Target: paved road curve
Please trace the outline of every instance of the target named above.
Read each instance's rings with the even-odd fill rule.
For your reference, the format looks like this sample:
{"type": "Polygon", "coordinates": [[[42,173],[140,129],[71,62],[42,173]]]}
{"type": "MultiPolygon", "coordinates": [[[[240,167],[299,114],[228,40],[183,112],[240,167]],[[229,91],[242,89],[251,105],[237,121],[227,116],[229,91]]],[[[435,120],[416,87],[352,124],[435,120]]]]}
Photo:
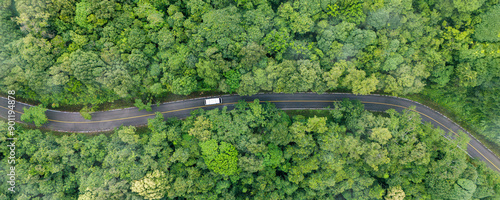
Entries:
{"type": "MultiPolygon", "coordinates": [[[[300,93],[296,94],[260,94],[252,96],[227,95],[222,97],[222,104],[207,106],[204,105],[204,98],[193,99],[181,101],[164,103],[159,106],[153,106],[153,112],[148,112],[144,110],[140,111],[136,108],[132,108],[92,113],[92,120],[86,120],[81,117],[79,113],[71,112],[64,112],[49,110],[46,113],[49,120],[43,127],[54,130],[72,132],[94,132],[113,129],[122,125],[143,125],[147,124],[147,119],[154,118],[156,112],[162,112],[165,118],[172,117],[183,118],[189,116],[191,111],[200,108],[206,109],[221,108],[226,106],[231,109],[239,100],[250,101],[258,99],[262,102],[271,102],[275,104],[277,108],[284,109],[299,109],[322,108],[332,105],[333,102],[340,101],[344,98],[355,99],[359,100],[365,105],[365,109],[373,111],[384,111],[391,108],[400,111],[411,106],[416,106],[416,110],[422,117],[422,121],[429,122],[451,134],[456,134],[459,130],[466,131],[442,115],[431,109],[421,104],[405,99],[387,96],[371,95],[335,94],[325,94],[300,93]]],[[[487,163],[490,168],[500,172],[500,159],[492,153],[473,137],[469,135],[471,139],[466,150],[470,156],[480,159],[487,163]]],[[[8,104],[6,98],[0,98],[0,117],[6,118],[7,114],[6,108],[8,104]]],[[[15,110],[17,112],[16,117],[18,121],[23,110],[22,107],[31,106],[23,103],[17,103],[15,110]]]]}

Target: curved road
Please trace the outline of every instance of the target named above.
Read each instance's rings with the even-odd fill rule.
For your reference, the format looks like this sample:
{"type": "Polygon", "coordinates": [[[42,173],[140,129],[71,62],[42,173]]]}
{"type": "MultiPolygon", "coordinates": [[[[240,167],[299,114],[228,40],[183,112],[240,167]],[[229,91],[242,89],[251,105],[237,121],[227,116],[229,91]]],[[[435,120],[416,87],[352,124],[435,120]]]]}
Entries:
{"type": "MultiPolygon", "coordinates": [[[[275,104],[277,108],[284,109],[300,109],[323,108],[331,106],[333,102],[340,101],[344,98],[360,100],[365,105],[365,109],[373,111],[385,111],[392,108],[399,112],[411,106],[416,106],[415,111],[419,113],[422,117],[422,121],[431,123],[437,127],[456,135],[459,130],[468,133],[449,119],[435,111],[419,103],[406,99],[388,96],[370,95],[336,94],[325,94],[299,93],[295,94],[260,94],[252,96],[227,95],[222,97],[222,104],[207,106],[204,105],[204,98],[200,98],[180,101],[164,103],[159,106],[152,106],[153,112],[148,112],[144,110],[140,111],[136,108],[130,108],[92,113],[92,120],[84,120],[78,112],[65,112],[50,110],[46,112],[49,122],[42,127],[58,131],[73,132],[94,132],[107,130],[111,130],[122,125],[132,125],[137,126],[147,124],[147,119],[154,118],[156,112],[162,112],[165,118],[172,117],[183,118],[189,116],[191,111],[200,108],[206,109],[221,108],[225,106],[232,109],[239,100],[250,101],[258,99],[262,102],[270,102],[275,104]]],[[[467,149],[469,156],[483,160],[489,167],[500,173],[500,159],[487,149],[482,144],[469,134],[470,140],[467,149]]],[[[7,99],[2,97],[0,100],[0,117],[7,118],[7,99]]],[[[23,112],[23,107],[30,107],[30,105],[17,102],[15,107],[16,115],[16,120],[20,122],[20,116],[23,112]]]]}

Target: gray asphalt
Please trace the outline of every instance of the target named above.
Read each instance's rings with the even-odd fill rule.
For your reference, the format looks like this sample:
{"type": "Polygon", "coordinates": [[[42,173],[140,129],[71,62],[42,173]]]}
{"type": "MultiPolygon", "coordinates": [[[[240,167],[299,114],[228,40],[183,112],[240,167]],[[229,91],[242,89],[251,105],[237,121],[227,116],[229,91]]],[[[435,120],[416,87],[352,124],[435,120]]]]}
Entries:
{"type": "MultiPolygon", "coordinates": [[[[98,112],[92,113],[92,120],[84,120],[78,112],[64,112],[49,110],[46,112],[49,122],[41,127],[53,130],[67,132],[96,132],[100,131],[111,130],[122,125],[128,126],[131,125],[138,126],[147,124],[147,119],[154,118],[156,112],[162,112],[165,118],[172,117],[184,118],[190,115],[190,112],[199,108],[207,109],[220,108],[227,106],[230,110],[239,100],[252,101],[257,98],[262,102],[268,101],[274,103],[278,109],[301,109],[324,108],[328,106],[332,106],[332,101],[340,101],[345,98],[360,100],[365,105],[365,109],[373,111],[385,111],[392,108],[400,112],[404,109],[412,106],[416,106],[416,110],[422,117],[422,121],[429,122],[445,131],[447,135],[452,135],[460,130],[468,134],[471,139],[467,148],[467,152],[470,156],[483,161],[491,168],[500,173],[500,159],[496,156],[462,128],[441,114],[419,103],[406,99],[388,96],[370,95],[336,94],[319,94],[309,93],[287,94],[261,94],[250,96],[228,95],[222,97],[222,104],[218,105],[208,106],[204,105],[204,98],[200,98],[173,102],[163,103],[158,108],[155,104],[152,108],[154,110],[150,112],[144,110],[140,111],[136,108],[130,108],[108,111],[98,112]]],[[[7,118],[7,99],[0,97],[0,117],[7,118]]],[[[20,116],[23,111],[22,107],[30,107],[30,105],[17,102],[15,107],[16,115],[16,120],[20,122],[20,116]]]]}

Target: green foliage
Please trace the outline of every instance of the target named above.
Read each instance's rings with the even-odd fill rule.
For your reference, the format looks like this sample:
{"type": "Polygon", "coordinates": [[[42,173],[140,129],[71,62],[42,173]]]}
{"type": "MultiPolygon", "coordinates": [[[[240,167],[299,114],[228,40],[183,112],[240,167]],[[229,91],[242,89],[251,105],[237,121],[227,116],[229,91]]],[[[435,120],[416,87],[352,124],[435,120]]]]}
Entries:
{"type": "Polygon", "coordinates": [[[372,26],[378,30],[382,29],[386,27],[389,20],[390,11],[386,9],[379,9],[375,11],[370,13],[368,16],[366,20],[367,24],[371,25],[372,26]]]}
{"type": "Polygon", "coordinates": [[[198,140],[203,142],[208,140],[211,138],[212,134],[211,130],[212,126],[212,124],[210,120],[205,118],[204,116],[198,116],[194,122],[194,127],[189,130],[188,132],[190,136],[193,136],[198,139],[198,140]]]}
{"type": "Polygon", "coordinates": [[[139,111],[145,109],[145,110],[150,112],[152,111],[151,102],[150,100],[147,104],[144,104],[141,99],[135,99],[135,101],[134,106],[138,108],[139,111]]]}
{"type": "Polygon", "coordinates": [[[404,62],[404,61],[403,57],[399,54],[396,53],[395,55],[388,57],[386,61],[384,63],[382,67],[382,69],[386,71],[395,70],[398,68],[398,64],[399,65],[404,62]]]}
{"type": "MultiPolygon", "coordinates": [[[[16,1],[11,1],[14,5],[12,8],[13,11],[17,12],[16,17],[14,18],[16,22],[20,25],[24,27],[23,30],[28,33],[39,36],[49,36],[48,32],[47,27],[50,26],[49,21],[52,13],[49,10],[49,5],[50,5],[47,1],[25,0],[18,0],[16,1]]],[[[10,7],[6,7],[1,9],[3,10],[11,9],[10,7]]]]}
{"type": "Polygon", "coordinates": [[[36,127],[39,127],[44,124],[48,122],[48,119],[45,113],[47,109],[42,105],[37,105],[39,106],[33,106],[29,108],[23,107],[23,109],[24,113],[21,116],[21,120],[28,123],[32,123],[35,124],[36,127]]]}
{"type": "Polygon", "coordinates": [[[485,1],[486,0],[453,0],[453,4],[456,9],[460,12],[471,12],[476,10],[482,6],[485,1]]]}
{"type": "Polygon", "coordinates": [[[280,31],[273,30],[265,36],[265,37],[262,42],[262,43],[266,48],[269,54],[270,53],[276,53],[274,52],[282,53],[287,49],[289,45],[288,41],[290,36],[288,32],[283,29],[278,30],[280,31]]]}
{"type": "Polygon", "coordinates": [[[401,188],[401,186],[397,186],[395,187],[391,187],[387,194],[385,198],[387,200],[403,200],[405,197],[406,196],[404,191],[401,188]]]}
{"type": "Polygon", "coordinates": [[[82,27],[89,29],[93,29],[92,25],[89,24],[87,18],[91,13],[90,6],[91,8],[91,3],[84,1],[82,1],[76,4],[75,17],[74,19],[76,24],[77,24],[82,27]]]}
{"type": "Polygon", "coordinates": [[[162,199],[165,194],[167,187],[168,180],[166,175],[164,172],[157,170],[154,171],[149,173],[146,176],[139,180],[133,182],[131,188],[132,191],[137,193],[147,199],[162,199]]]}
{"type": "Polygon", "coordinates": [[[96,79],[100,74],[103,70],[105,64],[98,56],[98,55],[93,52],[88,52],[77,50],[70,55],[71,65],[74,71],[74,77],[83,83],[91,85],[96,83],[96,79]]]}
{"type": "Polygon", "coordinates": [[[116,134],[118,138],[120,138],[121,141],[130,144],[135,144],[139,142],[139,135],[136,134],[136,128],[133,126],[123,127],[123,126],[116,130],[116,134]]]}
{"type": "Polygon", "coordinates": [[[283,153],[279,147],[271,143],[268,146],[268,151],[265,155],[264,153],[264,158],[263,165],[268,167],[275,168],[280,166],[283,161],[284,163],[283,154],[283,153]]]}
{"type": "MultiPolygon", "coordinates": [[[[391,94],[395,96],[417,94],[423,95],[451,111],[458,119],[489,140],[500,144],[497,132],[500,127],[498,82],[500,71],[499,51],[500,7],[497,0],[384,1],[277,0],[226,0],[216,1],[194,0],[177,1],[155,0],[126,1],[120,0],[3,0],[0,5],[0,93],[15,89],[17,97],[63,108],[91,106],[143,97],[161,98],[169,94],[188,95],[196,91],[210,91],[251,95],[264,91],[293,93],[300,92],[350,91],[357,94],[367,94],[377,91],[391,94]]],[[[378,191],[355,190],[353,198],[363,198],[378,191]]],[[[257,169],[259,164],[249,157],[246,161],[257,169]]],[[[91,111],[82,110],[82,114],[89,120],[91,111]]]]}
{"type": "Polygon", "coordinates": [[[240,87],[241,75],[238,71],[234,70],[230,70],[232,71],[225,72],[224,75],[226,77],[225,81],[227,85],[228,84],[230,88],[228,92],[231,93],[235,91],[240,87]]]}
{"type": "Polygon", "coordinates": [[[476,190],[476,185],[473,181],[466,179],[458,179],[456,184],[454,186],[452,193],[454,197],[451,198],[453,199],[471,199],[473,195],[476,190]]]}
{"type": "Polygon", "coordinates": [[[243,27],[239,25],[241,20],[241,16],[236,7],[232,6],[217,10],[212,10],[208,12],[202,16],[203,22],[199,28],[199,34],[203,36],[209,44],[216,43],[220,48],[225,49],[232,48],[232,42],[240,40],[239,38],[241,33],[243,32],[243,27]]]}
{"type": "Polygon", "coordinates": [[[348,0],[346,1],[342,1],[333,5],[328,5],[329,12],[327,13],[331,16],[335,18],[339,18],[343,21],[347,21],[352,23],[359,24],[365,21],[366,16],[363,11],[363,9],[362,2],[358,0],[348,0]]]}
{"type": "Polygon", "coordinates": [[[312,62],[308,60],[299,60],[297,63],[297,69],[300,75],[301,75],[302,83],[298,89],[298,91],[308,91],[310,90],[317,93],[322,93],[327,90],[326,84],[324,82],[321,78],[323,71],[320,67],[320,66],[319,62],[312,62]]]}
{"type": "Polygon", "coordinates": [[[139,18],[146,18],[149,23],[143,27],[146,29],[152,29],[157,30],[163,27],[164,19],[163,20],[164,13],[157,10],[156,9],[152,4],[144,2],[142,2],[137,5],[139,6],[134,8],[135,15],[136,13],[139,18]]]}
{"type": "Polygon", "coordinates": [[[364,71],[355,69],[356,68],[351,68],[347,69],[348,74],[346,76],[343,80],[342,83],[343,86],[352,89],[353,94],[368,94],[376,90],[376,85],[377,85],[379,81],[373,74],[369,77],[366,77],[364,71]]]}
{"type": "Polygon", "coordinates": [[[177,94],[183,95],[187,95],[191,93],[196,90],[197,86],[197,84],[196,80],[192,77],[186,77],[186,76],[174,80],[172,84],[172,93],[177,94]]]}
{"type": "Polygon", "coordinates": [[[212,139],[204,142],[201,142],[200,145],[204,161],[208,168],[216,173],[228,176],[234,175],[238,173],[237,163],[238,161],[238,152],[234,146],[230,144],[225,142],[221,142],[219,146],[217,141],[212,139]]]}
{"type": "Polygon", "coordinates": [[[374,140],[378,142],[382,145],[386,144],[387,141],[392,138],[392,136],[390,132],[387,128],[376,128],[372,129],[372,132],[370,136],[370,139],[374,140]]]}
{"type": "Polygon", "coordinates": [[[340,77],[341,77],[348,66],[348,65],[353,63],[349,62],[344,61],[346,60],[341,60],[341,61],[335,63],[333,67],[327,72],[326,71],[323,75],[323,78],[326,82],[327,83],[327,87],[332,90],[337,88],[340,82],[340,77]]]}
{"type": "Polygon", "coordinates": [[[241,57],[241,61],[240,64],[243,69],[248,70],[252,70],[253,66],[257,66],[265,56],[266,51],[265,51],[264,47],[253,42],[248,44],[246,45],[248,46],[243,47],[239,53],[238,54],[239,57],[241,57]]]}
{"type": "Polygon", "coordinates": [[[290,27],[292,34],[295,33],[304,34],[310,31],[312,26],[314,25],[314,21],[310,18],[310,13],[298,12],[295,11],[296,7],[297,9],[297,4],[293,5],[293,8],[291,2],[287,2],[283,4],[278,8],[278,12],[277,14],[280,18],[275,19],[278,26],[285,27],[290,27]]]}
{"type": "Polygon", "coordinates": [[[95,111],[95,107],[89,108],[88,106],[84,106],[80,111],[80,115],[85,119],[87,120],[91,120],[92,118],[91,114],[95,111]]]}
{"type": "Polygon", "coordinates": [[[500,41],[500,5],[496,5],[496,6],[491,7],[487,12],[480,15],[481,19],[481,23],[479,23],[476,27],[475,33],[474,36],[477,40],[485,42],[496,42],[500,41]]]}

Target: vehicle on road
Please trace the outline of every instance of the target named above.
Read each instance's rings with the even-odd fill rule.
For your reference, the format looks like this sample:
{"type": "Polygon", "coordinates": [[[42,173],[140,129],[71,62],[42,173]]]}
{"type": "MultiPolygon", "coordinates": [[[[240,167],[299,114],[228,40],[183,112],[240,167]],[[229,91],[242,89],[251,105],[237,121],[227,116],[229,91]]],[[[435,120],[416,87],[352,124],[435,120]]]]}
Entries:
{"type": "Polygon", "coordinates": [[[220,104],[222,103],[222,99],[220,98],[212,98],[208,99],[205,99],[205,105],[209,105],[220,104]]]}

